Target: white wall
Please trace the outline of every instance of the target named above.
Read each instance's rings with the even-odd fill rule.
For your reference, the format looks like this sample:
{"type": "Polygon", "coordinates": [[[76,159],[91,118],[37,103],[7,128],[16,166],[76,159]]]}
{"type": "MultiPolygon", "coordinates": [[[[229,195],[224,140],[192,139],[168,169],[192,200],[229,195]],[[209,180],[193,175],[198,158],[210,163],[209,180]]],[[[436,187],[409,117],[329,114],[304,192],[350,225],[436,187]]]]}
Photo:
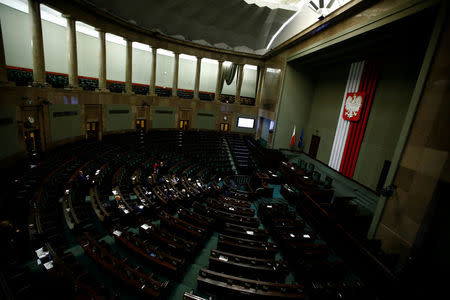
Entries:
{"type": "Polygon", "coordinates": [[[178,83],[178,88],[181,89],[185,89],[194,90],[195,84],[196,66],[197,62],[191,59],[187,59],[180,56],[179,61],[178,83]]]}
{"type": "Polygon", "coordinates": [[[125,70],[126,52],[126,48],[124,45],[120,45],[106,40],[106,66],[107,80],[125,81],[125,70]]]}
{"type": "Polygon", "coordinates": [[[156,85],[158,86],[167,87],[171,88],[172,86],[173,79],[174,63],[174,57],[165,55],[158,54],[157,56],[156,77],[156,85]]]}
{"type": "Polygon", "coordinates": [[[200,83],[199,87],[200,91],[210,92],[215,93],[217,77],[218,65],[218,63],[210,62],[207,60],[203,59],[201,65],[200,83]]]}
{"type": "Polygon", "coordinates": [[[234,77],[233,80],[230,85],[227,85],[226,81],[225,83],[224,81],[222,92],[222,94],[231,95],[236,95],[236,85],[237,69],[234,77]]]}
{"type": "Polygon", "coordinates": [[[0,3],[0,18],[5,51],[6,64],[10,66],[29,68],[33,67],[32,61],[31,42],[31,26],[29,21],[28,14],[22,12],[11,8],[0,3]]]}
{"type": "Polygon", "coordinates": [[[150,52],[134,48],[132,48],[132,55],[133,53],[132,61],[132,82],[137,83],[149,85],[150,81],[150,77],[152,60],[152,53],[150,52]]]}
{"type": "Polygon", "coordinates": [[[67,44],[66,27],[61,26],[44,20],[42,20],[42,31],[44,42],[45,71],[64,73],[68,73],[68,67],[67,44]]]}
{"type": "Polygon", "coordinates": [[[98,78],[99,70],[99,61],[100,43],[99,39],[92,36],[87,35],[83,33],[78,32],[76,33],[77,39],[77,47],[78,69],[79,75],[98,78]]]}
{"type": "Polygon", "coordinates": [[[257,78],[257,69],[253,69],[247,68],[244,65],[243,76],[243,80],[241,90],[241,96],[254,98],[255,97],[257,78]]]}

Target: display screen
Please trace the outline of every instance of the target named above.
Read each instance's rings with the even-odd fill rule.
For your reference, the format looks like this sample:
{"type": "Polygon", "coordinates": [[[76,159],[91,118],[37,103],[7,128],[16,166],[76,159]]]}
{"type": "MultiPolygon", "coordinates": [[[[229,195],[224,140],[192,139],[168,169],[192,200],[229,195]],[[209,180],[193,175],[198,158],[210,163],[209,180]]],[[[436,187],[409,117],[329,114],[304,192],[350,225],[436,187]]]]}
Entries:
{"type": "Polygon", "coordinates": [[[249,118],[240,117],[238,118],[237,127],[244,128],[252,128],[254,127],[254,123],[255,119],[249,118]]]}

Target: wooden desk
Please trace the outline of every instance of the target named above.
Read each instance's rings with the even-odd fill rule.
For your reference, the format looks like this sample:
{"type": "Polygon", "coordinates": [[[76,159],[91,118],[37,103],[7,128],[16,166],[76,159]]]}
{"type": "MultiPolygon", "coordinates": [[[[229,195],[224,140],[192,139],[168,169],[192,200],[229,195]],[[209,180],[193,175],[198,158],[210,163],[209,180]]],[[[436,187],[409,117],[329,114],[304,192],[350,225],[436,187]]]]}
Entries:
{"type": "Polygon", "coordinates": [[[240,298],[266,299],[275,299],[279,298],[284,299],[304,299],[303,285],[295,284],[287,284],[277,283],[247,279],[216,272],[202,268],[199,273],[197,280],[200,289],[204,289],[219,294],[223,293],[227,295],[240,298]]]}
{"type": "Polygon", "coordinates": [[[280,282],[284,282],[285,279],[289,271],[286,261],[278,261],[253,257],[243,256],[236,254],[215,250],[211,250],[211,254],[209,260],[209,268],[212,270],[223,272],[234,275],[249,278],[280,282]]]}
{"type": "Polygon", "coordinates": [[[263,258],[273,259],[279,250],[278,246],[272,243],[264,242],[260,242],[252,240],[236,238],[220,234],[219,236],[217,249],[227,252],[253,257],[253,256],[263,258]]]}

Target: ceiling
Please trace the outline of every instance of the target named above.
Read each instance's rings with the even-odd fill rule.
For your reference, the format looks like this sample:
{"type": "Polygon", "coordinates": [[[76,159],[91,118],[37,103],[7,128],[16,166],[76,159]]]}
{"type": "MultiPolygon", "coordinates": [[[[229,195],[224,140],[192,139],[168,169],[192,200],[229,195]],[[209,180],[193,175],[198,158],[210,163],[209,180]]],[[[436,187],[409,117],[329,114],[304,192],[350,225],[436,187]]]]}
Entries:
{"type": "Polygon", "coordinates": [[[255,4],[249,4],[243,0],[172,0],[168,1],[154,0],[87,0],[93,5],[115,16],[149,30],[156,31],[176,38],[214,47],[242,52],[253,53],[257,50],[265,48],[269,38],[273,36],[280,26],[296,12],[279,8],[271,9],[265,6],[261,7],[255,4]]]}
{"type": "Polygon", "coordinates": [[[314,8],[313,2],[321,3],[324,8],[331,3],[335,9],[350,0],[316,0],[312,1],[306,0],[165,0],[85,0],[100,9],[116,17],[146,29],[157,32],[175,38],[218,48],[262,55],[266,53],[275,38],[285,26],[295,18],[300,19],[292,23],[304,23],[301,27],[295,26],[294,31],[300,28],[305,28],[318,20],[318,16],[323,13],[314,8]]]}

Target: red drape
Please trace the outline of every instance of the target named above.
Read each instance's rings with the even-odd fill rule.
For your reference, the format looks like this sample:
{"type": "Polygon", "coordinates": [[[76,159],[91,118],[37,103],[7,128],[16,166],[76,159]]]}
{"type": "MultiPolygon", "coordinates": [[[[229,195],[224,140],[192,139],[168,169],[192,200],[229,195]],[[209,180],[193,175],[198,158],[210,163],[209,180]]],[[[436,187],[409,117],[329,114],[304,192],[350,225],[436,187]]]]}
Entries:
{"type": "Polygon", "coordinates": [[[361,144],[363,139],[365,130],[369,116],[370,110],[379,73],[380,65],[380,61],[378,60],[365,61],[362,77],[359,86],[358,92],[363,92],[365,96],[363,107],[361,112],[361,116],[358,122],[351,122],[340,166],[340,172],[344,175],[351,178],[353,177],[354,172],[361,144]]]}

